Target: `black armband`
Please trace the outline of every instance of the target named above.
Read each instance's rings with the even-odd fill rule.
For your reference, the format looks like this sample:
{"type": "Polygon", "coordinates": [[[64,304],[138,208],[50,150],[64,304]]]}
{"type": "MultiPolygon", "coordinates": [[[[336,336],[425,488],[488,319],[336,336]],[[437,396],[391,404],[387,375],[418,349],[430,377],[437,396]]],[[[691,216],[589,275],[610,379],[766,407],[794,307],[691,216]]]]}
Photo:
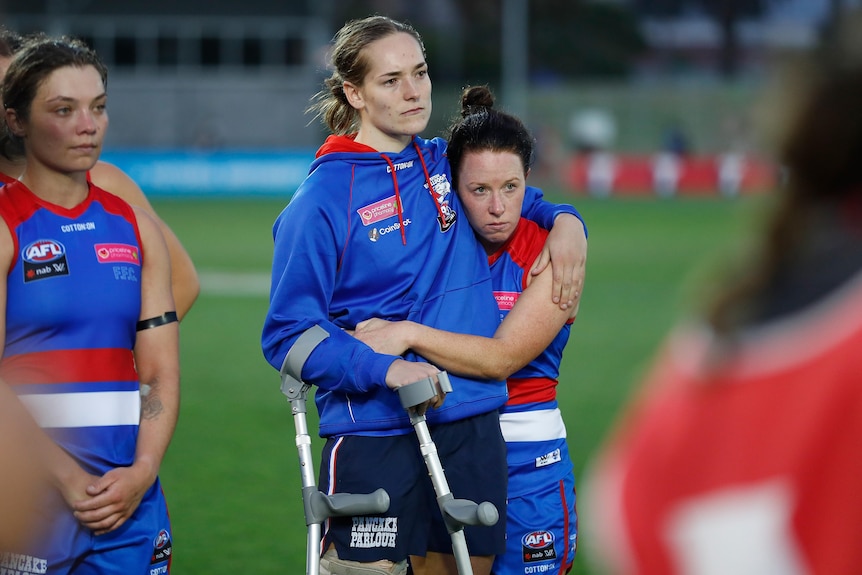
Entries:
{"type": "Polygon", "coordinates": [[[158,316],[144,320],[138,321],[136,325],[136,330],[139,331],[157,327],[178,321],[178,317],[176,311],[170,311],[158,316]]]}

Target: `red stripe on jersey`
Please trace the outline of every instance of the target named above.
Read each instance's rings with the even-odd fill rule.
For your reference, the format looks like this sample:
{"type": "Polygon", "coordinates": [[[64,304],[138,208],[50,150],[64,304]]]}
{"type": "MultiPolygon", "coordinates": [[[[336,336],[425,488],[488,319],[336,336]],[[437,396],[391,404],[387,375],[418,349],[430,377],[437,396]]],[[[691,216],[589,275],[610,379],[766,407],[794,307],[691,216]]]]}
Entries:
{"type": "MultiPolygon", "coordinates": [[[[488,256],[489,265],[493,265],[501,256],[507,253],[514,263],[523,270],[527,271],[531,266],[540,253],[548,232],[530,220],[520,218],[515,232],[510,236],[509,240],[494,253],[488,256]]],[[[526,289],[526,272],[522,288],[526,289]]]]}
{"type": "Polygon", "coordinates": [[[49,351],[20,354],[6,357],[0,363],[0,377],[9,384],[32,384],[71,383],[105,381],[137,381],[138,375],[135,369],[132,351],[127,349],[110,348],[106,349],[82,349],[49,351]]]}
{"type": "Polygon", "coordinates": [[[519,405],[531,403],[538,403],[552,401],[556,399],[556,387],[559,381],[549,378],[509,378],[507,382],[509,397],[506,405],[519,405]]]}

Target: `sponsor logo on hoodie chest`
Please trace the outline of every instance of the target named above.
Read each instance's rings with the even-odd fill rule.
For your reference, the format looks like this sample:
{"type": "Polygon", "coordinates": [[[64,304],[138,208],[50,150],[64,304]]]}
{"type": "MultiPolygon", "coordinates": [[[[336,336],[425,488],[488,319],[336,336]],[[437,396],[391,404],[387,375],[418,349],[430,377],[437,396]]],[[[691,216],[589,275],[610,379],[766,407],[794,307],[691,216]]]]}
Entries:
{"type": "MultiPolygon", "coordinates": [[[[412,219],[406,216],[403,210],[403,204],[399,205],[399,197],[394,194],[361,207],[356,212],[363,226],[369,228],[367,234],[369,241],[376,242],[384,235],[401,230],[412,223],[412,219]],[[379,223],[390,218],[398,218],[398,220],[384,225],[379,223]]],[[[445,174],[433,174],[423,187],[425,193],[429,193],[436,207],[441,231],[446,232],[455,221],[456,215],[449,204],[447,196],[451,193],[451,186],[445,174]]],[[[402,170],[415,168],[415,160],[407,161],[394,163],[386,165],[386,174],[402,170]]]]}
{"type": "Polygon", "coordinates": [[[396,196],[393,195],[363,207],[357,210],[358,215],[359,215],[364,226],[368,226],[397,215],[398,209],[396,196]]]}
{"type": "Polygon", "coordinates": [[[368,231],[368,237],[370,241],[375,242],[382,236],[400,230],[403,224],[405,228],[412,223],[411,219],[403,216],[401,220],[392,222],[385,225],[376,225],[382,221],[390,218],[397,217],[399,209],[396,196],[393,195],[358,209],[357,212],[364,226],[373,226],[368,231]]]}

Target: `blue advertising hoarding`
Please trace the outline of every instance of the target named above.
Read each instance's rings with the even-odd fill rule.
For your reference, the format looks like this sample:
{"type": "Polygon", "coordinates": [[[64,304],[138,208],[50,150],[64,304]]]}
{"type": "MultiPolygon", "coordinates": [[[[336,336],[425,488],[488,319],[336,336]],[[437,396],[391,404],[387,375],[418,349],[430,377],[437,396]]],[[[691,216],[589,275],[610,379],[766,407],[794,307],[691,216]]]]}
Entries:
{"type": "Polygon", "coordinates": [[[194,196],[207,197],[280,196],[290,198],[306,175],[314,156],[314,150],[289,150],[229,151],[225,150],[201,151],[177,150],[123,150],[103,152],[102,159],[116,165],[125,172],[150,196],[194,196]]]}

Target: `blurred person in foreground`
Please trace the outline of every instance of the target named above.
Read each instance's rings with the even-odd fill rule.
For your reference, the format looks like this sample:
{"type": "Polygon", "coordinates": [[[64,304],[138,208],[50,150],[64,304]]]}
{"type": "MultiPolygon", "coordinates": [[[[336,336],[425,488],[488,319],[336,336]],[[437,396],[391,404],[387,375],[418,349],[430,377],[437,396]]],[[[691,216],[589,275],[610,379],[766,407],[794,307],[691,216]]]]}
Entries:
{"type": "Polygon", "coordinates": [[[23,149],[26,161],[20,178],[0,187],[0,303],[0,384],[5,407],[19,415],[21,402],[32,417],[20,441],[33,443],[33,457],[45,470],[51,487],[30,511],[45,531],[0,557],[0,572],[66,574],[168,573],[172,554],[171,525],[158,473],[176,424],[179,406],[179,342],[177,318],[171,291],[169,253],[157,223],[146,212],[95,186],[87,176],[98,159],[107,127],[107,70],[96,54],[78,40],[40,36],[27,41],[9,65],[2,87],[6,129],[23,149]]]}
{"type": "Polygon", "coordinates": [[[441,368],[460,375],[507,380],[508,400],[501,409],[500,426],[506,443],[508,470],[505,553],[496,556],[492,573],[512,575],[536,572],[564,573],[571,569],[576,549],[577,527],[575,477],[566,439],[566,429],[556,398],[560,363],[578,307],[562,309],[545,296],[553,281],[550,267],[535,277],[528,270],[544,247],[547,231],[521,215],[529,171],[534,158],[534,140],[520,119],[494,108],[494,96],[486,86],[465,88],[461,98],[461,116],[451,125],[447,149],[454,187],[477,238],[484,249],[491,270],[492,286],[502,322],[491,338],[439,330],[415,322],[374,319],[359,323],[354,335],[378,352],[399,355],[411,350],[441,368]]]}
{"type": "Polygon", "coordinates": [[[34,443],[25,439],[38,433],[38,429],[8,384],[0,379],[0,467],[3,471],[0,475],[0,573],[5,573],[4,567],[8,567],[4,555],[21,549],[34,538],[41,536],[39,518],[32,512],[48,492],[49,486],[46,471],[37,458],[33,457],[34,448],[38,448],[34,443]]]}
{"type": "Polygon", "coordinates": [[[850,22],[858,38],[846,35],[814,52],[781,95],[798,97],[777,124],[779,162],[787,172],[760,236],[760,248],[748,265],[725,277],[729,284],[711,302],[701,320],[678,326],[670,335],[642,388],[595,459],[582,498],[582,521],[593,560],[607,572],[625,574],[821,574],[858,573],[862,564],[862,497],[858,488],[862,483],[862,279],[862,67],[858,17],[850,22]]]}
{"type": "MultiPolygon", "coordinates": [[[[169,249],[171,262],[171,283],[179,319],[182,320],[194,303],[200,292],[200,285],[198,276],[192,260],[176,235],[159,216],[137,183],[118,167],[100,159],[89,172],[89,178],[95,185],[120,197],[134,206],[142,208],[158,223],[169,249]]],[[[20,177],[24,170],[25,161],[24,152],[19,142],[10,137],[4,128],[0,133],[0,186],[14,181],[20,177]]],[[[0,26],[0,83],[15,54],[21,47],[27,38],[0,26]]]]}

